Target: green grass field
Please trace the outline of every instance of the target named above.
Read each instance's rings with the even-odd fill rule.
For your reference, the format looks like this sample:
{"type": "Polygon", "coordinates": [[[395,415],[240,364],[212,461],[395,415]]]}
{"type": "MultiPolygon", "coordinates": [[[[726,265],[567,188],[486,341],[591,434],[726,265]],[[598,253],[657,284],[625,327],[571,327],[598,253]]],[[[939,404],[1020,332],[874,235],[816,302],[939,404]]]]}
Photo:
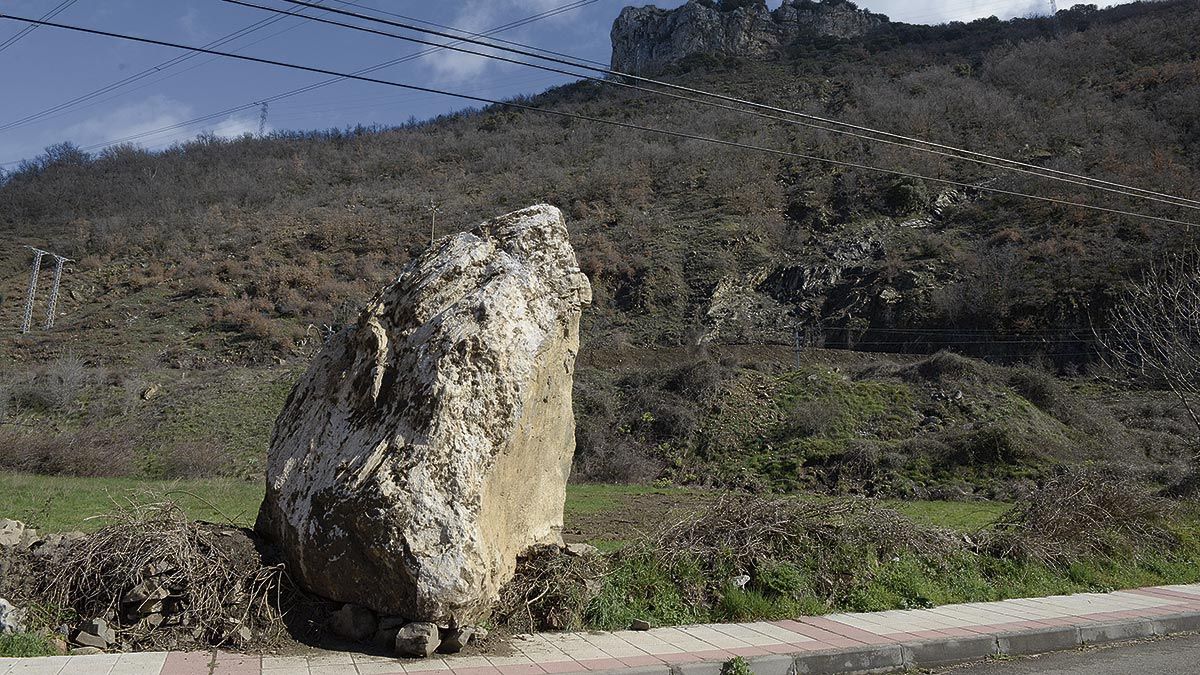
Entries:
{"type": "MultiPolygon", "coordinates": [[[[253,525],[264,490],[262,483],[230,479],[157,481],[122,478],[79,478],[0,473],[0,494],[4,495],[0,518],[16,519],[47,532],[78,530],[93,531],[105,524],[104,515],[120,504],[133,500],[139,502],[166,497],[178,502],[194,519],[248,526],[253,525]]],[[[577,484],[568,486],[565,513],[567,522],[637,511],[640,507],[673,504],[689,505],[702,504],[716,495],[705,491],[632,485],[577,484]]],[[[989,523],[1008,508],[1008,504],[993,502],[887,502],[887,506],[894,508],[918,522],[965,531],[975,530],[989,523]]],[[[613,548],[614,542],[609,539],[598,538],[603,548],[613,548]]],[[[659,514],[642,514],[653,522],[659,514]]]]}
{"type": "Polygon", "coordinates": [[[0,517],[19,520],[46,532],[81,530],[94,532],[105,524],[104,514],[112,512],[118,505],[132,500],[139,503],[167,497],[179,503],[192,518],[214,522],[229,522],[244,526],[252,525],[264,492],[263,484],[229,479],[172,481],[152,481],[122,478],[86,478],[41,476],[21,474],[0,474],[0,494],[5,495],[0,510],[0,517]]]}

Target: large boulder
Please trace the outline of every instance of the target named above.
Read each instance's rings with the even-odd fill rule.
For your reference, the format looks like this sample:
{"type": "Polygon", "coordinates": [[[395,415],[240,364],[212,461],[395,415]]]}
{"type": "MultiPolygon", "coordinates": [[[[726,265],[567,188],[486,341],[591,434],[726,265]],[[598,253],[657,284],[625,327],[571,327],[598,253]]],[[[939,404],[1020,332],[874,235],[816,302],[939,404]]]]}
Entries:
{"type": "Polygon", "coordinates": [[[268,454],[267,489],[257,528],[280,545],[292,573],[310,590],[327,598],[369,607],[379,613],[446,625],[470,623],[489,611],[502,584],[512,577],[517,556],[532,546],[560,542],[565,489],[575,445],[571,393],[581,307],[591,301],[590,285],[577,264],[560,211],[542,204],[489,221],[470,232],[446,237],[406,266],[395,281],[371,299],[355,324],[335,336],[295,387],[277,421],[268,454]]]}

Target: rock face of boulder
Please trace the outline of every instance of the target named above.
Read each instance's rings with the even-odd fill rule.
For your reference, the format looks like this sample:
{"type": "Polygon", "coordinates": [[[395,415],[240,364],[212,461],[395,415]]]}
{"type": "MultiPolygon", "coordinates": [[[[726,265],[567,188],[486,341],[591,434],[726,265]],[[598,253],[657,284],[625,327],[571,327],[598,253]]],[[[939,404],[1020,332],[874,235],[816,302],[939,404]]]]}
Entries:
{"type": "Polygon", "coordinates": [[[292,571],[308,589],[323,596],[416,621],[465,624],[487,612],[515,568],[516,556],[531,546],[560,542],[565,489],[575,445],[571,394],[581,309],[592,298],[589,282],[579,269],[560,211],[542,204],[489,221],[470,232],[447,237],[407,265],[396,280],[372,298],[354,325],[335,335],[294,389],[276,423],[268,455],[267,494],[259,515],[258,529],[278,542],[292,571]]]}
{"type": "Polygon", "coordinates": [[[772,11],[763,4],[756,3],[730,11],[723,11],[712,3],[690,0],[686,4],[671,10],[650,6],[624,8],[612,27],[612,70],[641,75],[655,75],[670,65],[689,56],[705,54],[716,56],[762,57],[807,36],[829,36],[848,39],[860,36],[887,22],[887,17],[860,10],[852,3],[835,1],[785,0],[780,7],[772,11]]]}

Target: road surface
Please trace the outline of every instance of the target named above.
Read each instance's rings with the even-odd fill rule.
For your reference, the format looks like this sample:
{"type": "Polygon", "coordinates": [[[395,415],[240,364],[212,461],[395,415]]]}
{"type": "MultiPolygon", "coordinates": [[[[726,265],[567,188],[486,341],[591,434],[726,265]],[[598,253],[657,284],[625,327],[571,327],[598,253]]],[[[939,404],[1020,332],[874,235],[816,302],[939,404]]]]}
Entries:
{"type": "Polygon", "coordinates": [[[939,671],[947,675],[1195,675],[1200,672],[1200,634],[1188,635],[1070,652],[1066,652],[970,665],[939,671]]]}

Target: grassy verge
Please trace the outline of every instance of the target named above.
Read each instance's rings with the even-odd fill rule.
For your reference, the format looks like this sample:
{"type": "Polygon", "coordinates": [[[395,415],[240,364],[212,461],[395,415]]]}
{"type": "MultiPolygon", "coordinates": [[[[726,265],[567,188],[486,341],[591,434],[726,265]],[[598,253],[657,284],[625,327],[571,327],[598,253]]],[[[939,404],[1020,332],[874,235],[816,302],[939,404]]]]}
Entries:
{"type": "Polygon", "coordinates": [[[648,541],[633,542],[606,557],[598,570],[579,570],[569,561],[560,563],[562,574],[524,574],[534,585],[507,596],[517,600],[511,613],[501,609],[501,621],[516,620],[515,628],[624,628],[636,619],[656,625],[777,619],[841,611],[880,611],[962,603],[1200,581],[1200,512],[1193,506],[1165,501],[1137,486],[1086,472],[1064,474],[1010,510],[1001,504],[898,504],[907,514],[867,500],[732,497],[716,501],[687,521],[671,521],[648,541]],[[595,573],[596,593],[566,592],[575,579],[595,573]],[[525,611],[528,598],[552,598],[550,605],[525,611]],[[539,613],[550,620],[534,626],[522,625],[528,620],[537,624],[539,613]]]}
{"type": "Polygon", "coordinates": [[[32,633],[0,634],[0,658],[19,658],[45,656],[58,654],[57,650],[51,645],[44,635],[32,633]]]}
{"type": "Polygon", "coordinates": [[[132,499],[145,502],[147,495],[167,495],[179,503],[193,519],[215,522],[229,522],[245,526],[253,524],[264,490],[263,485],[233,479],[154,481],[125,478],[87,478],[17,474],[0,474],[0,494],[5,495],[0,510],[0,517],[20,520],[45,532],[74,531],[94,531],[107,524],[103,516],[113,510],[114,502],[132,499]]]}
{"type": "MultiPolygon", "coordinates": [[[[111,511],[114,500],[139,499],[148,494],[170,494],[193,519],[252,525],[263,495],[261,483],[227,479],[161,481],[128,478],[88,478],[0,473],[0,493],[6,496],[0,508],[0,517],[20,520],[47,532],[76,530],[94,531],[103,525],[102,515],[111,511]]],[[[568,486],[565,516],[568,525],[587,518],[620,518],[646,508],[657,510],[665,503],[702,504],[716,498],[716,493],[694,490],[633,485],[574,484],[568,486]]],[[[919,523],[966,531],[978,529],[991,522],[1008,508],[1008,504],[997,502],[913,502],[891,501],[886,504],[919,523]]],[[[588,539],[603,550],[613,550],[628,540],[600,535],[588,539]]],[[[658,514],[649,514],[653,521],[658,514]]]]}

